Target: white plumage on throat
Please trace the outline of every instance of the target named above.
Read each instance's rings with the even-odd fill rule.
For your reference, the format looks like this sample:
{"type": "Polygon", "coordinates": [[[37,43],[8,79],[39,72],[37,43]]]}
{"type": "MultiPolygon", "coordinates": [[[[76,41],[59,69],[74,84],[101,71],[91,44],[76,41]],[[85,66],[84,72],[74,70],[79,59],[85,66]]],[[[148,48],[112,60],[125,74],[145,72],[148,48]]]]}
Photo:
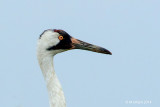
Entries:
{"type": "Polygon", "coordinates": [[[43,32],[38,41],[37,56],[39,64],[46,82],[49,96],[50,103],[50,107],[66,107],[65,99],[64,94],[62,90],[62,88],[54,70],[53,61],[53,57],[58,53],[69,50],[74,49],[81,49],[95,52],[100,53],[112,55],[112,53],[108,50],[99,46],[93,45],[74,38],[72,37],[66,32],[62,30],[58,30],[54,29],[56,30],[47,30],[43,32]]]}
{"type": "Polygon", "coordinates": [[[50,103],[50,107],[66,107],[65,99],[63,91],[59,81],[54,70],[53,61],[53,56],[58,53],[62,51],[62,50],[47,51],[47,47],[48,48],[52,46],[56,46],[60,41],[58,38],[59,34],[55,32],[52,30],[48,30],[43,33],[38,41],[37,55],[38,61],[44,77],[47,86],[50,103]]]}

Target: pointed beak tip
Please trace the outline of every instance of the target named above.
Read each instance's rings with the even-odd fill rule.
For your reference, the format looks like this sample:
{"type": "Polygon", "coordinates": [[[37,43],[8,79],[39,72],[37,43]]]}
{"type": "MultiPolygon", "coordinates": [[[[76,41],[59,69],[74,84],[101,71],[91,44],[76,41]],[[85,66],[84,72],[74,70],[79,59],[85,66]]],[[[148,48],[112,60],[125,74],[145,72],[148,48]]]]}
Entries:
{"type": "Polygon", "coordinates": [[[105,48],[90,44],[86,42],[84,42],[80,40],[76,39],[72,37],[71,39],[72,43],[72,48],[70,49],[81,49],[90,51],[104,54],[112,55],[112,54],[109,50],[105,49],[105,48]]]}
{"type": "Polygon", "coordinates": [[[112,55],[112,53],[110,52],[108,52],[105,54],[112,55]]]}
{"type": "Polygon", "coordinates": [[[103,50],[102,53],[110,55],[112,55],[112,51],[111,53],[109,50],[102,48],[100,49],[103,50]]]}
{"type": "Polygon", "coordinates": [[[110,55],[112,55],[111,51],[109,54],[110,55]]]}

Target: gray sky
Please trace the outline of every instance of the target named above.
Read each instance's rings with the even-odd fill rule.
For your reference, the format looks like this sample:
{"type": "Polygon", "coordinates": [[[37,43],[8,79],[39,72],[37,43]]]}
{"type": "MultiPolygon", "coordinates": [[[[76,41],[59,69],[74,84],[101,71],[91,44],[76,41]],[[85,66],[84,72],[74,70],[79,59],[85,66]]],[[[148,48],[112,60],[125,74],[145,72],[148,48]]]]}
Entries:
{"type": "Polygon", "coordinates": [[[159,77],[160,73],[160,12],[160,0],[76,0],[11,0],[0,0],[0,35],[1,33],[0,46],[1,51],[0,60],[0,82],[1,86],[0,91],[0,107],[49,107],[47,90],[41,71],[37,62],[36,53],[36,48],[37,40],[42,32],[47,29],[62,29],[66,31],[74,37],[84,41],[104,47],[110,50],[113,54],[112,56],[79,50],[74,50],[59,54],[54,58],[55,70],[63,87],[67,103],[67,107],[131,107],[135,106],[146,107],[160,107],[159,99],[160,95],[159,77]],[[152,101],[152,104],[126,104],[126,101],[147,101],[152,101]]]}

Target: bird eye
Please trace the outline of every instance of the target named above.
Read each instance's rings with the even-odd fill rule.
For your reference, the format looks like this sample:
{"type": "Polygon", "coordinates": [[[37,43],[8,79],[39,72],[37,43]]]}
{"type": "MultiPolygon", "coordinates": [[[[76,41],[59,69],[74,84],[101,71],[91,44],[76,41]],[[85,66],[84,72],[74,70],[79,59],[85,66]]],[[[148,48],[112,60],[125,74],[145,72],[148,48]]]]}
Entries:
{"type": "Polygon", "coordinates": [[[63,36],[60,35],[58,38],[59,40],[63,40],[63,36]]]}

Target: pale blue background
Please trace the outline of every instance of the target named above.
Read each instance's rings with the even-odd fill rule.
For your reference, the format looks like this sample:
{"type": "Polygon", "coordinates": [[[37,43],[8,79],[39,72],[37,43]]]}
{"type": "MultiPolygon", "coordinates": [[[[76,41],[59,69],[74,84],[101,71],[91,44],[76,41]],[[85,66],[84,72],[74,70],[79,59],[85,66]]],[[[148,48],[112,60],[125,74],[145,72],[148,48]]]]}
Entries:
{"type": "Polygon", "coordinates": [[[67,107],[160,107],[160,83],[159,85],[160,77],[160,0],[0,0],[0,58],[0,107],[49,107],[48,100],[48,95],[45,83],[36,58],[36,44],[40,34],[46,29],[58,28],[63,29],[74,37],[109,49],[113,54],[112,56],[77,50],[70,51],[59,54],[54,58],[55,69],[63,87],[67,102],[67,107]],[[125,104],[125,100],[136,100],[140,101],[147,100],[151,100],[152,104],[143,105],[145,104],[125,104]]]}

